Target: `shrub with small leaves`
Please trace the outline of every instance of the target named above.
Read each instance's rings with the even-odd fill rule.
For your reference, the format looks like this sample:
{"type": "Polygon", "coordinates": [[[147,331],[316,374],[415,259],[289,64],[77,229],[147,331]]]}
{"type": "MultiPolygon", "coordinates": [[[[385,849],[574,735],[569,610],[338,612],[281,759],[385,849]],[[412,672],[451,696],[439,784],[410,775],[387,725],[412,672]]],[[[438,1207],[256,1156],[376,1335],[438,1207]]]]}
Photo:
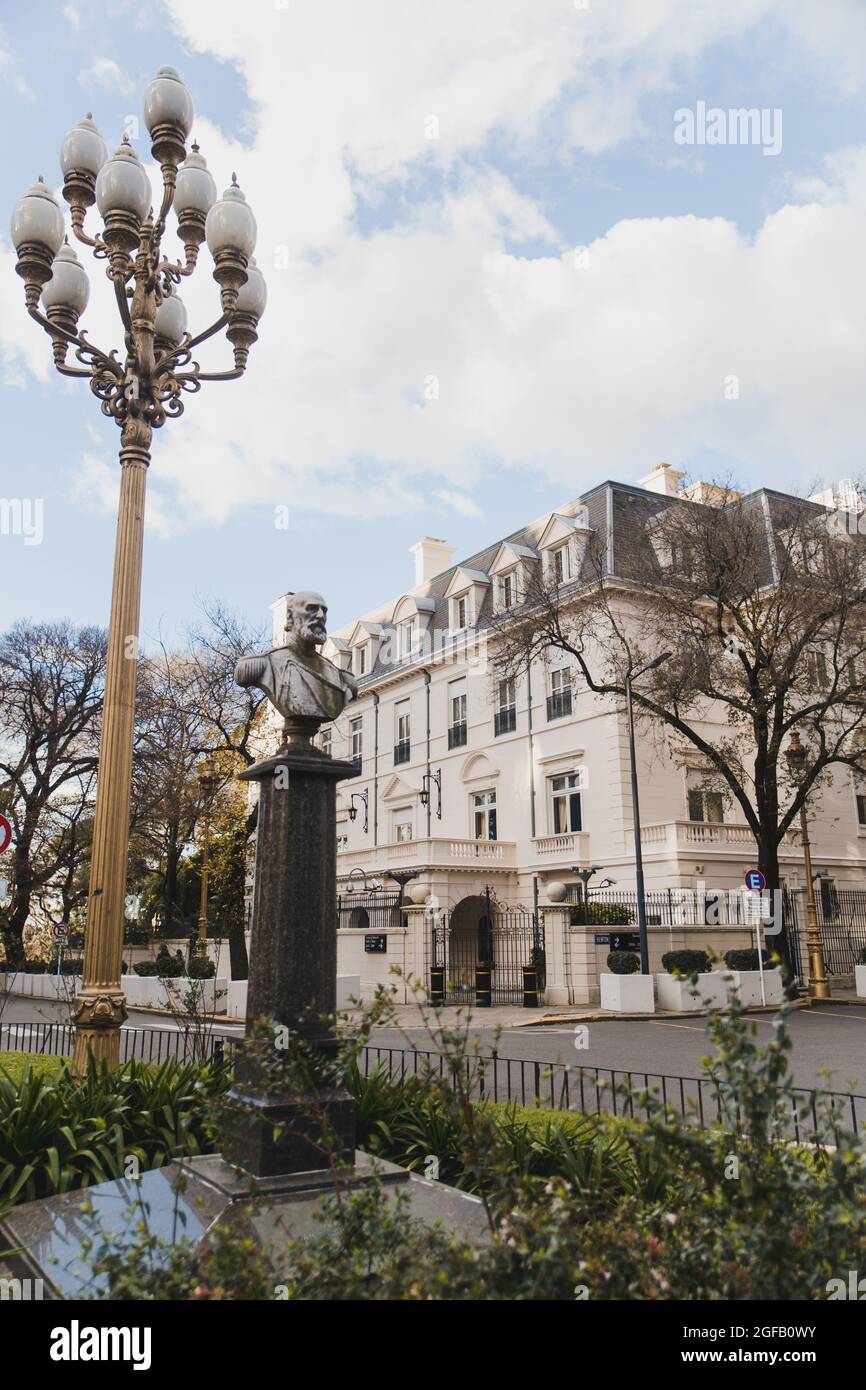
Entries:
{"type": "Polygon", "coordinates": [[[662,957],[662,965],[664,970],[671,974],[678,973],[682,975],[689,976],[708,972],[710,968],[710,958],[707,951],[695,949],[681,949],[665,953],[662,957]]]}
{"type": "MultiPolygon", "coordinates": [[[[725,953],[724,960],[729,970],[736,971],[755,971],[759,969],[758,951],[754,948],[734,949],[725,953]]],[[[762,955],[764,969],[768,968],[772,958],[769,952],[763,950],[762,955]]]]}
{"type": "Polygon", "coordinates": [[[608,953],[607,960],[607,965],[610,972],[617,975],[628,975],[640,972],[641,965],[639,956],[632,952],[623,950],[613,950],[608,953]]]}

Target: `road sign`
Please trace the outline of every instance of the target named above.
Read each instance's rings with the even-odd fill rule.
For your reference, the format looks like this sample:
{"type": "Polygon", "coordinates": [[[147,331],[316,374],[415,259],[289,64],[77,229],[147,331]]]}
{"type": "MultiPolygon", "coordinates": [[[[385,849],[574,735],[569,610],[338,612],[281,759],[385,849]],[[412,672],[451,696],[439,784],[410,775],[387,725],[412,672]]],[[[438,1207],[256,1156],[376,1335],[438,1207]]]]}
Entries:
{"type": "Polygon", "coordinates": [[[748,869],[744,876],[744,880],[746,887],[756,892],[762,892],[766,887],[766,878],[762,871],[758,869],[748,869]]]}
{"type": "Polygon", "coordinates": [[[6,850],[10,844],[12,839],[12,828],[8,819],[4,816],[0,814],[0,853],[6,850]]]}
{"type": "Polygon", "coordinates": [[[54,938],[58,941],[63,941],[69,936],[69,925],[60,924],[56,924],[53,929],[54,938]]]}

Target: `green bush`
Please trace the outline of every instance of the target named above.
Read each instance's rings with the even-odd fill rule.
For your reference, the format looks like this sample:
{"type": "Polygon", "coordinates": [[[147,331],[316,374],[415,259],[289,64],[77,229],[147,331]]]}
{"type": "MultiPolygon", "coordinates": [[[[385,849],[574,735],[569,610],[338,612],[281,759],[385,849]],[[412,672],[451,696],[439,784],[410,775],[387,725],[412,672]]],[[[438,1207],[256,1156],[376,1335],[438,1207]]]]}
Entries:
{"type": "MultiPolygon", "coordinates": [[[[732,971],[755,971],[759,970],[758,952],[756,948],[732,949],[724,954],[725,965],[732,971]]],[[[768,968],[771,960],[771,953],[763,950],[762,955],[764,969],[768,968]]]]}
{"type": "Polygon", "coordinates": [[[156,973],[162,978],[177,978],[185,974],[186,968],[184,960],[176,955],[172,955],[163,945],[157,955],[156,962],[156,973]]]}
{"type": "Polygon", "coordinates": [[[48,972],[48,962],[38,959],[25,958],[22,967],[23,973],[30,974],[43,974],[48,972]]]}
{"type": "Polygon", "coordinates": [[[590,900],[589,902],[581,901],[572,908],[571,916],[572,924],[585,924],[601,926],[624,926],[632,924],[635,920],[634,911],[624,904],[597,902],[590,900]]]}
{"type": "Polygon", "coordinates": [[[210,979],[215,977],[216,969],[214,962],[209,958],[203,958],[193,955],[190,960],[187,969],[188,977],[192,979],[210,979]]]}
{"type": "Polygon", "coordinates": [[[176,1157],[212,1151],[219,1146],[214,1125],[214,1103],[228,1085],[228,1067],[218,1062],[204,1068],[170,1061],[158,1067],[131,1062],[111,1072],[92,1063],[86,1076],[77,1078],[65,1067],[53,1078],[29,1068],[17,1078],[0,1069],[0,1208],[124,1176],[125,1159],[135,1155],[142,1170],[163,1166],[176,1157]]]}
{"type": "Polygon", "coordinates": [[[622,950],[613,950],[608,953],[607,960],[607,965],[610,972],[619,975],[628,975],[640,972],[641,966],[640,957],[633,952],[622,950]]]}
{"type": "Polygon", "coordinates": [[[143,961],[135,964],[133,968],[136,975],[146,978],[156,977],[158,973],[157,965],[155,961],[143,961]]]}
{"type": "Polygon", "coordinates": [[[662,966],[665,971],[671,974],[675,972],[688,976],[695,974],[706,973],[710,968],[710,958],[707,951],[696,949],[681,949],[665,953],[662,957],[662,966]]]}

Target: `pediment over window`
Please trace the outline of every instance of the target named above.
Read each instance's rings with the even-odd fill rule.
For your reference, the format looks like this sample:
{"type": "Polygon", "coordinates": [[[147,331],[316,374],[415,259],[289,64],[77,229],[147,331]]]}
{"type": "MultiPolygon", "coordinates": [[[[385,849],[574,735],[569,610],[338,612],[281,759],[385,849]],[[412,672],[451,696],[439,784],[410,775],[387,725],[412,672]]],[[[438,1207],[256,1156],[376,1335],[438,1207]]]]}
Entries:
{"type": "Polygon", "coordinates": [[[395,774],[388,781],[384,787],[382,794],[383,801],[404,801],[411,800],[419,795],[419,788],[410,786],[403,778],[395,774]]]}
{"type": "Polygon", "coordinates": [[[461,566],[457,568],[449,584],[445,594],[446,598],[454,597],[463,593],[475,586],[483,588],[490,585],[490,576],[483,572],[467,568],[461,566]]]}
{"type": "Polygon", "coordinates": [[[585,507],[573,517],[554,512],[548,519],[538,543],[538,548],[542,557],[545,579],[550,583],[565,584],[579,579],[591,531],[585,507]]]}
{"type": "Polygon", "coordinates": [[[340,669],[346,671],[350,670],[352,658],[352,652],[349,644],[344,638],[328,637],[322,648],[322,655],[340,669]]]}
{"type": "Polygon", "coordinates": [[[499,774],[499,769],[485,752],[478,752],[467,757],[461,769],[461,778],[464,783],[482,780],[487,781],[497,778],[499,774]]]}
{"type": "Polygon", "coordinates": [[[535,561],[538,557],[535,551],[526,546],[510,542],[504,542],[500,547],[490,567],[490,576],[496,576],[511,569],[517,565],[535,561]]]}

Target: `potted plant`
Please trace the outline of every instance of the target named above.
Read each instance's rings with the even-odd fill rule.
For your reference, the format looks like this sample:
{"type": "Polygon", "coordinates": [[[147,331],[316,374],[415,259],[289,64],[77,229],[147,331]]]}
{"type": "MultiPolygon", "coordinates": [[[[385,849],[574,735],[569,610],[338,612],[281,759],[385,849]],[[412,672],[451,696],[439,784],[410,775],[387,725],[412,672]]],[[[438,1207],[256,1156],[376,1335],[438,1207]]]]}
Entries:
{"type": "MultiPolygon", "coordinates": [[[[762,999],[758,952],[756,947],[726,951],[724,958],[731,990],[736,992],[742,1005],[761,1005],[762,999]]],[[[783,990],[780,970],[770,967],[772,957],[768,951],[761,951],[761,960],[763,964],[764,996],[765,1003],[774,1005],[782,1002],[783,990]]]]}
{"type": "Polygon", "coordinates": [[[711,970],[710,955],[705,949],[683,949],[666,952],[662,957],[663,973],[656,975],[657,996],[660,1007],[674,1011],[692,1011],[708,1008],[724,1007],[727,1001],[726,981],[722,975],[711,970]]]}
{"type": "Polygon", "coordinates": [[[640,974],[640,957],[632,951],[611,950],[607,957],[608,973],[600,973],[600,1007],[618,1012],[654,1012],[654,999],[653,976],[640,974]]]}
{"type": "Polygon", "coordinates": [[[866,946],[860,950],[859,962],[855,964],[854,970],[855,978],[855,991],[858,997],[866,997],[866,946]]]}

